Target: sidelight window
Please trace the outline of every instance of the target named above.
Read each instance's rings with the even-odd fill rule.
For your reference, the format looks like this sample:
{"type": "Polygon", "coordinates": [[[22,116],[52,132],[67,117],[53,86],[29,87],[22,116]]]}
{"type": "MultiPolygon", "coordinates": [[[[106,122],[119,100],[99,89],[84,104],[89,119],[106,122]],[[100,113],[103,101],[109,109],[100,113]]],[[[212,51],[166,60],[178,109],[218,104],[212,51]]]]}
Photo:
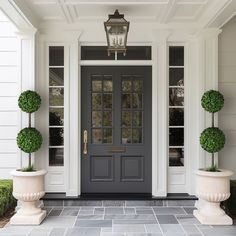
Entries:
{"type": "Polygon", "coordinates": [[[49,46],[49,82],[48,86],[49,98],[49,155],[49,166],[64,166],[64,46],[49,46]]]}
{"type": "Polygon", "coordinates": [[[169,166],[184,166],[184,46],[170,46],[169,49],[169,166]]]}

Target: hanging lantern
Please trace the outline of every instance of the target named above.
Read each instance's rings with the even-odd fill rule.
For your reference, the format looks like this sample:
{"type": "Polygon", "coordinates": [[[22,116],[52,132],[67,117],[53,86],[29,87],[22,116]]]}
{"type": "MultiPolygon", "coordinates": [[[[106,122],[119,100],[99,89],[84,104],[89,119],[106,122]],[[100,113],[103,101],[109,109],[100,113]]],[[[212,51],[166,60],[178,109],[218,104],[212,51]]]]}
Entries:
{"type": "Polygon", "coordinates": [[[127,38],[129,27],[129,22],[124,19],[124,14],[119,14],[118,10],[117,9],[113,15],[108,14],[110,15],[108,19],[104,24],[106,33],[108,49],[108,55],[110,55],[110,53],[122,53],[126,55],[127,38]]]}

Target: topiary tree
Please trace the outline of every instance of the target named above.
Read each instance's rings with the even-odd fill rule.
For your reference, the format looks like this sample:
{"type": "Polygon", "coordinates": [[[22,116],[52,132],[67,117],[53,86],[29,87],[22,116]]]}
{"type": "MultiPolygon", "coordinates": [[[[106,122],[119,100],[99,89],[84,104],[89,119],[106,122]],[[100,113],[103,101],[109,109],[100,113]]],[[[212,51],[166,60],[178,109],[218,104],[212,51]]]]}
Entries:
{"type": "Polygon", "coordinates": [[[203,94],[201,101],[201,104],[204,109],[212,114],[212,127],[207,128],[201,133],[200,140],[200,144],[203,149],[208,152],[212,154],[212,160],[211,167],[207,169],[209,170],[207,171],[217,171],[217,166],[216,168],[214,157],[214,153],[218,152],[224,147],[225,143],[225,136],[223,132],[223,131],[216,127],[214,127],[214,113],[220,111],[224,105],[224,98],[222,94],[218,91],[213,90],[209,90],[203,94]]]}
{"type": "Polygon", "coordinates": [[[25,152],[29,154],[29,158],[28,167],[22,170],[27,171],[34,171],[34,169],[31,163],[31,153],[35,152],[41,147],[42,143],[42,136],[40,132],[35,128],[31,128],[31,113],[32,113],[38,110],[41,104],[41,100],[40,96],[34,91],[28,90],[20,94],[18,101],[18,105],[21,109],[23,111],[29,114],[29,127],[27,127],[23,129],[18,133],[17,138],[17,144],[20,149],[25,152]]]}

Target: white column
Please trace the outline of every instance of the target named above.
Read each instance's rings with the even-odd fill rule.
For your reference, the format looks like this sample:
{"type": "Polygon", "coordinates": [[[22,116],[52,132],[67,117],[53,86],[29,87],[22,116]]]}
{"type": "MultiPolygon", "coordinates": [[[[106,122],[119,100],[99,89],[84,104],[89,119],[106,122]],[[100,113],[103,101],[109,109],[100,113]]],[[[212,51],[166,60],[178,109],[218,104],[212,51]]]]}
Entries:
{"type": "MultiPolygon", "coordinates": [[[[34,90],[35,88],[35,37],[36,31],[37,30],[33,29],[32,30],[22,31],[20,33],[16,33],[19,40],[18,47],[18,66],[19,64],[18,71],[19,78],[20,83],[19,90],[19,94],[24,91],[27,90],[34,90]]],[[[28,127],[28,114],[24,112],[22,112],[19,107],[18,119],[19,121],[19,130],[23,128],[28,127]]],[[[19,150],[18,153],[19,158],[18,159],[18,167],[26,167],[28,164],[28,154],[27,154],[19,150]]],[[[34,115],[32,115],[32,127],[34,124],[34,115]]],[[[34,157],[34,154],[32,154],[32,157],[34,157]]]]}
{"type": "Polygon", "coordinates": [[[167,196],[167,170],[168,166],[167,155],[167,144],[168,139],[167,134],[167,91],[167,80],[167,40],[171,33],[170,31],[162,30],[157,30],[153,32],[152,55],[153,62],[152,71],[152,194],[155,196],[167,196]]]}

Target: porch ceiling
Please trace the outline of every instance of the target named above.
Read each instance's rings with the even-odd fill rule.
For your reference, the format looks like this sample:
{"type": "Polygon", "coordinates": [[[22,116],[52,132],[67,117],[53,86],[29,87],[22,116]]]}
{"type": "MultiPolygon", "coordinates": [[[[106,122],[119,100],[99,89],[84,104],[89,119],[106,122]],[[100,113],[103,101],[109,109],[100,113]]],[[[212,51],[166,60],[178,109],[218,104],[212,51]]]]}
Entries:
{"type": "Polygon", "coordinates": [[[8,0],[14,3],[27,18],[37,27],[41,24],[50,23],[66,23],[71,24],[83,22],[89,22],[106,21],[108,13],[113,13],[115,9],[119,9],[120,12],[125,14],[126,20],[141,22],[149,22],[159,24],[177,24],[181,23],[198,25],[200,28],[209,27],[219,27],[235,14],[236,8],[236,1],[226,0],[146,0],[148,1],[142,0],[8,0]]]}

